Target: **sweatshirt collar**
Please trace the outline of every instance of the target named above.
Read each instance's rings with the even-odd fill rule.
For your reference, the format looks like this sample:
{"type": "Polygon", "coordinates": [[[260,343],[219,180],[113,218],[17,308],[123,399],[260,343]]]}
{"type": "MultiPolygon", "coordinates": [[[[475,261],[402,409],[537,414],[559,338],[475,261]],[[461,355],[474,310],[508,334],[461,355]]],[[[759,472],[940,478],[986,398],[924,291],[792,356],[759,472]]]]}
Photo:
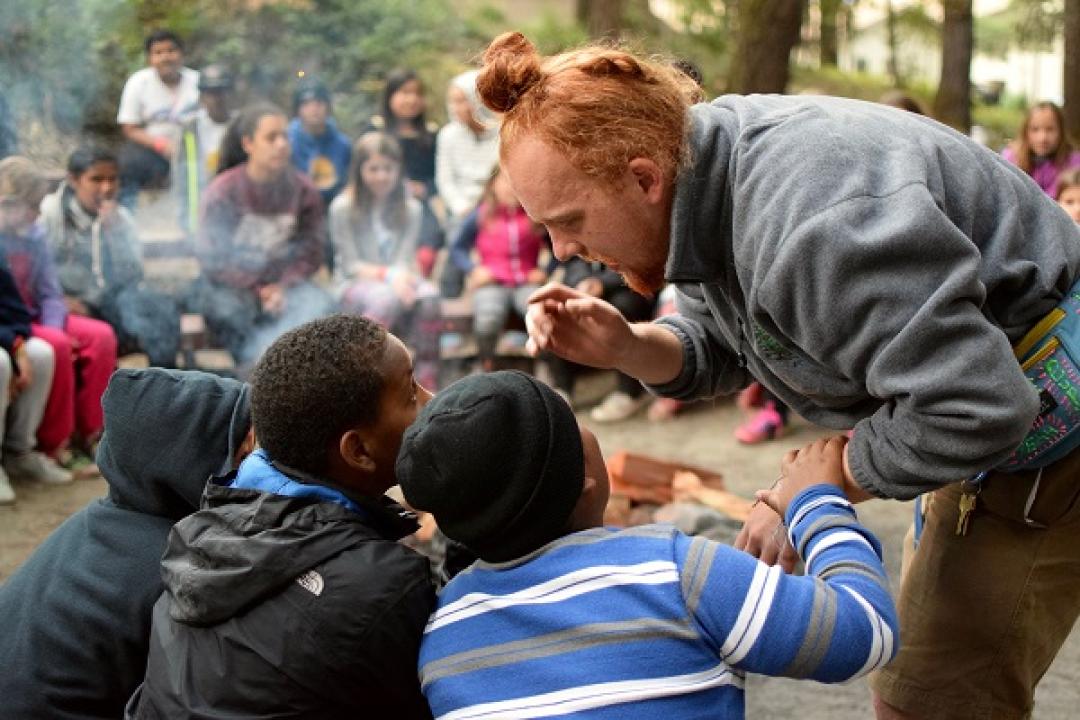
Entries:
{"type": "Polygon", "coordinates": [[[728,174],[731,157],[732,137],[723,122],[725,116],[708,104],[698,104],[690,109],[689,150],[689,164],[677,175],[671,211],[669,250],[664,276],[671,283],[690,282],[694,283],[717,282],[731,271],[733,261],[730,235],[723,231],[731,227],[732,195],[728,174]]]}

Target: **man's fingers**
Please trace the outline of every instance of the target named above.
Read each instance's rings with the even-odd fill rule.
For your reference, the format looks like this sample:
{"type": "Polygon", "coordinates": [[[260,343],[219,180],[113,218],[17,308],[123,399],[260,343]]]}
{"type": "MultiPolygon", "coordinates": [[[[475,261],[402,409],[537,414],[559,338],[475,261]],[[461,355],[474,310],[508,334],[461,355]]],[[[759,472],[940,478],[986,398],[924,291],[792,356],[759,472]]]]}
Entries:
{"type": "Polygon", "coordinates": [[[553,300],[562,302],[574,298],[584,297],[584,294],[578,291],[559,283],[552,282],[545,285],[534,292],[527,300],[528,304],[532,304],[542,302],[546,300],[553,300]]]}

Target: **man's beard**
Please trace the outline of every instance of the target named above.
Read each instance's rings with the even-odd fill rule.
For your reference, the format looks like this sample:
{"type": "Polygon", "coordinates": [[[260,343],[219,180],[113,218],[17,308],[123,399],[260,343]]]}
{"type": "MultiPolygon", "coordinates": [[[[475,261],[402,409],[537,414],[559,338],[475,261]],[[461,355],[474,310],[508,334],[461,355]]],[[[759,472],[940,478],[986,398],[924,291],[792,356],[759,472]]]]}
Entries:
{"type": "Polygon", "coordinates": [[[633,271],[625,270],[620,271],[620,275],[628,287],[636,293],[650,300],[662,289],[665,283],[663,268],[662,267],[655,271],[643,275],[633,271]]]}

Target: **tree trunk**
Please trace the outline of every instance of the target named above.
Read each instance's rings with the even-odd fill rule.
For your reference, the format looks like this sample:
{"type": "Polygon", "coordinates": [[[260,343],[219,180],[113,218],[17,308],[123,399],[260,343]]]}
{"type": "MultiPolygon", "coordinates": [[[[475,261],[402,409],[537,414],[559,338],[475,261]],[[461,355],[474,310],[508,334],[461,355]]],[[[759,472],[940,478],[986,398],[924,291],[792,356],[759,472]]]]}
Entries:
{"type": "Polygon", "coordinates": [[[577,0],[577,17],[585,26],[590,38],[618,38],[624,28],[624,10],[625,0],[577,0]]]}
{"type": "Polygon", "coordinates": [[[886,26],[888,51],[887,62],[887,71],[895,88],[901,88],[905,85],[899,70],[898,53],[898,42],[896,28],[896,14],[891,0],[886,0],[886,26]]]}
{"type": "Polygon", "coordinates": [[[820,54],[819,61],[821,66],[836,67],[838,62],[837,21],[841,5],[841,0],[820,0],[819,4],[820,18],[819,34],[820,40],[820,54]]]}
{"type": "Polygon", "coordinates": [[[741,94],[756,93],[781,93],[785,91],[790,75],[790,55],[799,38],[805,0],[735,0],[728,5],[736,9],[734,33],[737,40],[729,70],[728,92],[741,94]]]}
{"type": "Polygon", "coordinates": [[[941,77],[933,108],[934,116],[940,121],[966,133],[971,129],[971,114],[970,70],[973,48],[973,33],[972,0],[943,0],[942,55],[941,77]]]}
{"type": "Polygon", "coordinates": [[[1065,0],[1064,27],[1065,44],[1064,61],[1064,105],[1066,134],[1075,144],[1080,143],[1080,0],[1065,0]]]}

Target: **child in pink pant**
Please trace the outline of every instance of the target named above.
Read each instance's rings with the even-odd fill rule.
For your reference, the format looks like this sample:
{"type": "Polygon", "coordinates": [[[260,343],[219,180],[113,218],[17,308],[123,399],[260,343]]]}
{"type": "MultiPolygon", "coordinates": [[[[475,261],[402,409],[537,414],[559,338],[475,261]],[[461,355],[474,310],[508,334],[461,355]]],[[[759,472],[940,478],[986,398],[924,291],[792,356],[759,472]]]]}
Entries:
{"type": "MultiPolygon", "coordinates": [[[[22,202],[25,209],[0,227],[0,248],[23,301],[30,314],[32,334],[48,342],[55,353],[55,374],[43,418],[38,430],[38,445],[42,452],[53,454],[77,431],[85,447],[90,449],[103,427],[101,398],[117,360],[117,340],[108,323],[68,313],[51,255],[47,248],[45,229],[35,221],[37,214],[37,202],[22,202]]],[[[4,190],[4,197],[42,198],[47,188],[35,165],[22,157],[11,157],[0,162],[0,189],[4,190]]]]}
{"type": "Polygon", "coordinates": [[[33,335],[46,341],[52,346],[57,360],[53,382],[37,437],[39,448],[45,453],[55,453],[76,432],[88,446],[99,437],[103,426],[101,399],[117,361],[117,342],[113,331],[107,323],[83,316],[69,315],[63,330],[35,323],[31,325],[33,335]]]}

